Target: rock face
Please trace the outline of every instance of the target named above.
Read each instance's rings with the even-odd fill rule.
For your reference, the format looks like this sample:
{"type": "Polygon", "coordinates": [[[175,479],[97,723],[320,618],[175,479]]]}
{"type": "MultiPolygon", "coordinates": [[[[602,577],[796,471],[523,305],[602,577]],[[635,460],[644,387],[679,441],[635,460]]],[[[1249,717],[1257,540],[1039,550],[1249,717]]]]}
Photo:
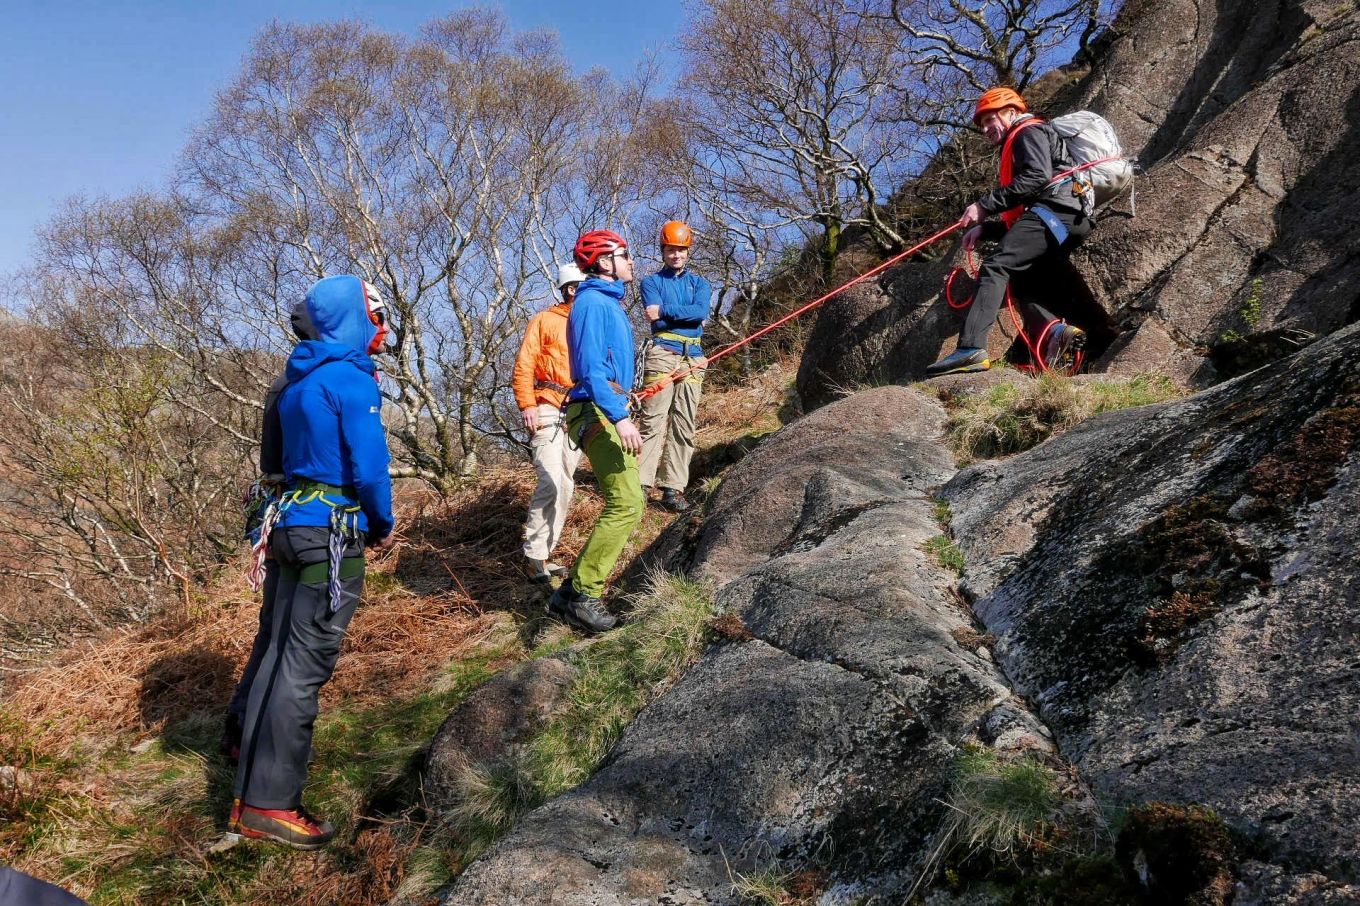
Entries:
{"type": "Polygon", "coordinates": [[[541,658],[519,664],[498,674],[471,694],[445,721],[436,735],[426,756],[423,785],[428,803],[436,810],[453,805],[458,798],[458,783],[464,771],[471,765],[489,765],[506,759],[514,747],[526,741],[557,711],[577,672],[569,651],[557,656],[541,658]]]}
{"type": "Polygon", "coordinates": [[[949,767],[964,741],[1043,750],[1047,734],[1014,697],[977,638],[970,616],[954,592],[955,578],[922,549],[940,531],[927,494],[952,474],[951,459],[935,441],[943,420],[939,405],[903,388],[882,388],[833,405],[774,435],[735,468],[682,548],[690,552],[695,574],[714,582],[728,640],[709,649],[673,689],[642,712],[607,762],[587,783],[538,810],[462,877],[445,901],[451,904],[734,904],[733,876],[788,862],[817,865],[835,878],[872,879],[879,890],[909,877],[921,844],[935,827],[949,767]]]}
{"type": "MultiPolygon", "coordinates": [[[[1122,331],[1093,368],[1126,372],[1157,368],[1201,388],[1287,354],[1300,345],[1360,319],[1360,209],[1351,201],[1360,188],[1360,17],[1354,4],[1292,0],[1172,0],[1129,3],[1120,14],[1113,40],[1085,81],[1055,101],[1053,112],[1089,108],[1106,115],[1146,172],[1136,180],[1136,217],[1128,198],[1118,200],[1101,216],[1101,225],[1071,260],[1075,270],[1050,292],[1069,301],[1074,321],[1101,331],[1122,331]]],[[[833,386],[917,378],[957,331],[961,320],[945,305],[939,289],[951,261],[901,267],[878,283],[828,303],[813,333],[797,384],[806,408],[825,403],[833,386]]]]}
{"type": "Polygon", "coordinates": [[[1277,902],[1270,890],[1292,902],[1357,902],[1360,892],[1360,761],[1360,567],[1354,553],[1354,528],[1360,521],[1360,326],[1353,326],[1290,359],[1178,402],[1101,416],[1013,460],[979,465],[957,475],[941,492],[952,503],[953,529],[968,562],[964,587],[984,625],[998,637],[997,656],[1019,692],[1036,703],[1063,753],[1110,802],[1202,802],[1217,811],[1268,867],[1245,872],[1240,902],[1277,902]]]}

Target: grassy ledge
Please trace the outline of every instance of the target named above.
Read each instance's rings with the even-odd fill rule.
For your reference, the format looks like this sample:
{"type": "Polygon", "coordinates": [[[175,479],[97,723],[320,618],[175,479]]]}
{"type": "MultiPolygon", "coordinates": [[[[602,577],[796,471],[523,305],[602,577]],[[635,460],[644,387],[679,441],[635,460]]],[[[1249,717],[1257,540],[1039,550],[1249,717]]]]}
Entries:
{"type": "Polygon", "coordinates": [[[953,396],[943,402],[949,412],[946,429],[950,444],[962,464],[1003,456],[1027,450],[1082,421],[1105,412],[1163,402],[1183,396],[1184,392],[1165,376],[1142,374],[1126,378],[1075,379],[1047,373],[1034,380],[1017,375],[1016,381],[995,385],[980,393],[953,396]]]}

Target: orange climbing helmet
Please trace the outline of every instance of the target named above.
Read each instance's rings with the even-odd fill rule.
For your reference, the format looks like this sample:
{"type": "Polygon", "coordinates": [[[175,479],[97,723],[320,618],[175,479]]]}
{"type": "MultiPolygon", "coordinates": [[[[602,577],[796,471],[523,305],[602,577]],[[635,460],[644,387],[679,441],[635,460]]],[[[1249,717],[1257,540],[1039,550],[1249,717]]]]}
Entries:
{"type": "Polygon", "coordinates": [[[1002,86],[989,89],[982,94],[977,102],[973,119],[975,126],[980,125],[980,121],[984,114],[1010,107],[1014,107],[1021,113],[1027,112],[1027,106],[1023,98],[1011,88],[1002,86]]]}
{"type": "Polygon", "coordinates": [[[688,224],[682,221],[673,220],[665,223],[661,228],[659,242],[661,246],[675,246],[685,248],[690,248],[693,241],[693,233],[688,224]]]}

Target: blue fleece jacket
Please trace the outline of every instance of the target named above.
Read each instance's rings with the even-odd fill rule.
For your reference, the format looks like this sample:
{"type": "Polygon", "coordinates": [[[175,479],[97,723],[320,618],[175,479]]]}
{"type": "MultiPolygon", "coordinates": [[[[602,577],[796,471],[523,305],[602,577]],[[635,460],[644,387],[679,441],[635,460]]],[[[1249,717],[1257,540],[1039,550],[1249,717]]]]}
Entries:
{"type": "MultiPolygon", "coordinates": [[[[334,276],[315,283],[306,296],[306,308],[317,338],[300,342],[288,360],[285,372],[289,384],[279,396],[278,409],[283,436],[283,469],[290,485],[304,479],[353,488],[356,497],[347,502],[361,505],[357,527],[375,541],[387,536],[393,528],[391,479],[388,470],[390,458],[380,414],[381,399],[375,377],[375,366],[366,351],[377,330],[369,317],[362,282],[354,276],[334,276]]],[[[330,523],[331,508],[317,499],[307,504],[293,504],[285,510],[280,526],[324,526],[330,523]]]]}
{"type": "Polygon", "coordinates": [[[634,345],[632,329],[620,303],[625,293],[625,284],[592,276],[580,284],[568,319],[567,332],[571,372],[576,382],[567,397],[567,401],[593,401],[613,424],[628,417],[626,392],[632,390],[634,379],[634,345]],[[611,386],[611,382],[623,389],[623,394],[611,386]]]}
{"type": "Polygon", "coordinates": [[[667,338],[658,338],[653,342],[676,353],[700,354],[699,340],[702,336],[703,322],[710,314],[711,288],[707,280],[687,269],[678,272],[667,267],[641,281],[640,289],[644,306],[659,306],[661,317],[651,325],[653,334],[665,332],[693,338],[693,342],[685,343],[667,338]]]}

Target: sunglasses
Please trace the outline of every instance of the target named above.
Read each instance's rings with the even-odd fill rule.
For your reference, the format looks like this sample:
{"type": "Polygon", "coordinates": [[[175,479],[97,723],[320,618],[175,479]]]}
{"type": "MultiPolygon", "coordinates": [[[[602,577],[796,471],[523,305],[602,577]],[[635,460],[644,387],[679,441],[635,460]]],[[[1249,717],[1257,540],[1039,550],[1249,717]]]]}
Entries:
{"type": "Polygon", "coordinates": [[[631,262],[632,258],[631,250],[625,248],[616,250],[611,253],[610,257],[620,257],[631,262]]]}

